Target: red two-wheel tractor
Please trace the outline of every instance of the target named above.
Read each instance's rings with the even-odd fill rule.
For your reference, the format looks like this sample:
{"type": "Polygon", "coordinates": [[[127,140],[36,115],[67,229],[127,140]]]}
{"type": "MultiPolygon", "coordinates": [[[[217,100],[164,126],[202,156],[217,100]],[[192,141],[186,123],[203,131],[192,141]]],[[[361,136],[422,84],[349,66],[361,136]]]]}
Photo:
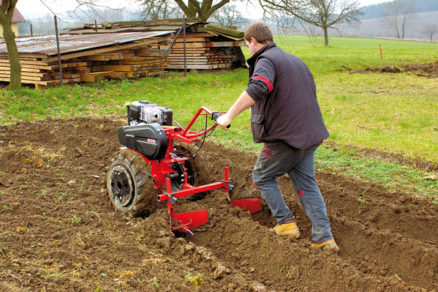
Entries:
{"type": "MultiPolygon", "coordinates": [[[[118,140],[124,147],[116,154],[107,176],[107,185],[110,199],[115,208],[123,212],[140,213],[156,205],[154,201],[166,201],[171,229],[176,232],[188,232],[208,222],[207,210],[202,210],[180,213],[175,213],[174,205],[179,198],[219,189],[224,191],[228,198],[233,187],[232,181],[229,177],[229,167],[224,167],[224,180],[203,185],[195,186],[196,170],[194,152],[174,144],[175,140],[188,144],[196,143],[201,144],[196,151],[199,151],[207,135],[216,128],[217,122],[207,127],[208,119],[215,121],[222,114],[202,107],[197,112],[187,127],[177,126],[172,126],[172,110],[144,101],[137,101],[127,107],[128,125],[118,129],[118,140]],[[199,132],[189,131],[199,116],[205,116],[205,128],[199,132]]],[[[261,210],[260,200],[256,198],[233,200],[231,204],[253,213],[261,210]]]]}

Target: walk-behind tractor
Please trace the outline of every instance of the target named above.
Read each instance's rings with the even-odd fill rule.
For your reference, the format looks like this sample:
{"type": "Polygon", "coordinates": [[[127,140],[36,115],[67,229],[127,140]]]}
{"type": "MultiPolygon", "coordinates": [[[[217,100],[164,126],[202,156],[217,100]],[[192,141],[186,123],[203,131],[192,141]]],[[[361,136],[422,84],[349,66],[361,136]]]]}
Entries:
{"type": "Polygon", "coordinates": [[[208,222],[207,210],[202,210],[180,213],[175,213],[174,205],[180,197],[191,198],[212,190],[223,190],[232,205],[254,213],[261,210],[261,204],[259,199],[255,198],[235,200],[230,200],[230,193],[233,187],[232,181],[229,177],[229,167],[224,167],[224,180],[203,185],[195,186],[197,177],[195,163],[195,159],[199,159],[197,153],[203,145],[205,138],[217,127],[216,119],[222,114],[202,107],[197,112],[187,127],[177,126],[172,126],[172,110],[144,101],[136,101],[127,107],[128,126],[121,127],[118,131],[118,138],[120,143],[125,146],[116,154],[107,176],[107,184],[110,199],[115,208],[123,212],[138,214],[157,204],[153,201],[166,201],[171,229],[176,232],[188,232],[208,222]],[[198,133],[190,130],[200,116],[205,116],[205,128],[198,133]],[[189,146],[175,145],[175,140],[184,143],[189,146]]]}

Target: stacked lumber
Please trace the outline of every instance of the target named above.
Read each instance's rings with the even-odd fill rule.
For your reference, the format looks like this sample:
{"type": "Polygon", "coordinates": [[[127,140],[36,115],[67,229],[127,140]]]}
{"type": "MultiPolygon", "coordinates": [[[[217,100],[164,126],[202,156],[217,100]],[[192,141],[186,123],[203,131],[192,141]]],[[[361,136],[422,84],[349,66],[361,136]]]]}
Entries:
{"type": "MultiPolygon", "coordinates": [[[[184,38],[182,32],[178,37],[172,48],[169,48],[168,63],[167,69],[176,70],[184,69],[184,57],[185,57],[187,69],[219,69],[241,67],[245,67],[245,59],[240,47],[244,45],[243,36],[243,32],[237,30],[231,27],[225,27],[209,23],[198,22],[196,19],[186,19],[185,23],[186,33],[186,50],[184,50],[184,38]]],[[[181,19],[161,19],[163,20],[103,23],[96,27],[95,24],[86,25],[82,28],[72,29],[67,33],[72,34],[120,33],[135,31],[139,32],[144,31],[169,31],[178,32],[185,22],[181,19]]]]}
{"type": "Polygon", "coordinates": [[[186,33],[185,46],[184,50],[184,38],[181,34],[174,44],[168,57],[168,64],[167,69],[184,69],[184,57],[185,55],[187,69],[221,69],[230,68],[232,60],[235,59],[236,52],[233,48],[240,48],[240,46],[244,45],[243,41],[236,41],[217,36],[207,32],[186,33]]]}
{"type": "Polygon", "coordinates": [[[155,49],[151,46],[146,46],[148,47],[126,49],[109,53],[104,53],[75,59],[74,61],[84,61],[87,63],[85,67],[75,69],[80,72],[80,82],[95,82],[104,79],[114,79],[135,78],[156,76],[162,74],[167,65],[164,52],[157,53],[155,49]]]}
{"type": "MultiPolygon", "coordinates": [[[[22,84],[33,84],[37,86],[48,86],[58,84],[60,83],[59,70],[58,62],[48,62],[37,57],[28,56],[20,57],[21,71],[21,80],[22,84]]],[[[62,64],[63,72],[64,70],[63,79],[64,83],[79,82],[80,80],[80,76],[77,70],[86,66],[86,62],[72,62],[68,63],[62,64]]],[[[4,54],[0,54],[0,81],[6,82],[10,82],[10,70],[8,56],[4,54]]]]}
{"type": "MultiPolygon", "coordinates": [[[[167,51],[163,49],[168,47],[170,39],[169,35],[138,40],[121,44],[117,43],[113,45],[84,49],[79,46],[61,55],[61,63],[63,79],[63,84],[79,82],[94,82],[104,79],[112,79],[135,78],[151,76],[155,76],[164,73],[167,65],[166,58],[167,51]]],[[[56,85],[61,83],[58,56],[51,54],[45,54],[43,50],[32,52],[27,51],[20,52],[21,80],[23,84],[32,84],[36,87],[44,87],[56,85]]],[[[7,53],[0,53],[0,81],[9,82],[10,72],[9,62],[7,53]]]]}

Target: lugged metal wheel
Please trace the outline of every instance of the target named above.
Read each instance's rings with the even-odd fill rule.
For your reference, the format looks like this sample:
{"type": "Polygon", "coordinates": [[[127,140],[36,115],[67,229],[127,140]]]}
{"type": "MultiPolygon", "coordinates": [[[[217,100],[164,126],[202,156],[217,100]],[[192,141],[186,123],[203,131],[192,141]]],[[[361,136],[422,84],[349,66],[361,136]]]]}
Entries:
{"type": "Polygon", "coordinates": [[[150,172],[151,166],[145,162],[139,154],[129,149],[125,149],[118,152],[114,157],[107,176],[107,186],[110,199],[116,209],[123,212],[128,212],[136,215],[147,212],[149,214],[157,209],[157,193],[153,185],[153,180],[150,172]]]}

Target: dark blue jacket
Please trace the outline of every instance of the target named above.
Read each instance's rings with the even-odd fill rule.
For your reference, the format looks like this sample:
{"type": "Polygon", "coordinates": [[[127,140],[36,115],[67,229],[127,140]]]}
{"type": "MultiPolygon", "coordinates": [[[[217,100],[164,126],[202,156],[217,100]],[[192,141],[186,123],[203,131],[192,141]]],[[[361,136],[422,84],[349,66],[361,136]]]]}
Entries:
{"type": "Polygon", "coordinates": [[[251,126],[255,142],[282,141],[296,148],[305,149],[326,139],[329,134],[324,124],[317,100],[315,82],[309,69],[299,58],[280,49],[273,43],[269,43],[252,56],[248,61],[250,77],[247,92],[256,102],[251,111],[251,126]]]}

